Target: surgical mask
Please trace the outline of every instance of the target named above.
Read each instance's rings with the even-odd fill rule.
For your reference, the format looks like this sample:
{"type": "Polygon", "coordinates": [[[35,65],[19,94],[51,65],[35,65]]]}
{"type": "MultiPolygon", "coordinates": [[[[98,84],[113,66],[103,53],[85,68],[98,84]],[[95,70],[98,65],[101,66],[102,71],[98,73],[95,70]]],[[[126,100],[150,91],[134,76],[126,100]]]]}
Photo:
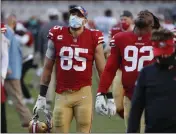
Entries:
{"type": "Polygon", "coordinates": [[[33,19],[28,22],[32,25],[36,25],[37,24],[37,20],[33,19]]]}
{"type": "Polygon", "coordinates": [[[69,19],[69,26],[73,28],[79,28],[83,25],[83,21],[84,19],[79,17],[75,15],[73,16],[72,14],[69,19]]]}

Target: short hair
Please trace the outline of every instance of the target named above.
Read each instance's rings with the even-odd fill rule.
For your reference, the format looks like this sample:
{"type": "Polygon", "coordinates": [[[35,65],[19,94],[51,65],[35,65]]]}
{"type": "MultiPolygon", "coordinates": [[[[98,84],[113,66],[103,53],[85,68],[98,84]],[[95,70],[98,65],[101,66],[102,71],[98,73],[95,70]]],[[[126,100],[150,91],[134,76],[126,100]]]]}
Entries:
{"type": "Polygon", "coordinates": [[[104,13],[105,16],[111,17],[112,15],[112,10],[110,9],[106,9],[104,13]]]}
{"type": "Polygon", "coordinates": [[[133,16],[131,12],[127,10],[124,10],[120,16],[120,17],[124,17],[122,16],[133,18],[133,16]]]}
{"type": "Polygon", "coordinates": [[[169,31],[171,30],[161,28],[157,30],[153,30],[151,38],[152,41],[163,41],[173,38],[174,36],[173,32],[169,31]]]}

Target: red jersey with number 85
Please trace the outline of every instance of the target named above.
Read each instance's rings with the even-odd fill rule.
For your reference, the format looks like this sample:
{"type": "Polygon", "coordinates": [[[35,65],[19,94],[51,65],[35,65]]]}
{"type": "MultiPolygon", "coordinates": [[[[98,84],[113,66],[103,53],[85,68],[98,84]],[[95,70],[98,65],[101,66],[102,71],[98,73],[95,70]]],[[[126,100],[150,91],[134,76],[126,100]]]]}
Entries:
{"type": "Polygon", "coordinates": [[[110,42],[111,50],[111,54],[108,60],[104,71],[101,77],[102,81],[101,79],[98,91],[106,93],[112,81],[110,80],[114,78],[116,71],[121,65],[122,75],[122,83],[125,90],[125,95],[131,99],[134,89],[136,80],[141,69],[145,66],[152,63],[154,58],[152,48],[152,44],[150,40],[151,34],[147,34],[142,36],[138,36],[132,32],[120,32],[122,33],[117,33],[112,39],[110,42]],[[111,73],[107,73],[110,71],[111,69],[111,73]]]}
{"type": "Polygon", "coordinates": [[[84,31],[76,38],[75,38],[71,35],[69,31],[69,27],[66,27],[56,26],[49,30],[48,38],[52,40],[54,44],[56,57],[56,78],[57,76],[56,91],[58,93],[60,93],[66,90],[79,90],[81,87],[91,85],[92,77],[92,65],[94,60],[94,56],[95,50],[98,44],[103,43],[103,37],[102,32],[95,30],[91,30],[84,28],[84,31]]]}

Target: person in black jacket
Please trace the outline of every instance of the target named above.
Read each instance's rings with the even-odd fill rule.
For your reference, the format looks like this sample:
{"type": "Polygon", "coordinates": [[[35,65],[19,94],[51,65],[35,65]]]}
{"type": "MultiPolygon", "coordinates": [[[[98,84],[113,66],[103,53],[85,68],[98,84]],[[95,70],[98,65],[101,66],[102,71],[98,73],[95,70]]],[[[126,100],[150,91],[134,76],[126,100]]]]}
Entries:
{"type": "Polygon", "coordinates": [[[153,52],[156,60],[156,62],[151,65],[147,66],[142,69],[139,77],[136,83],[136,87],[135,92],[132,99],[132,105],[129,119],[127,133],[133,133],[138,132],[140,123],[140,120],[143,110],[145,110],[145,121],[146,125],[145,130],[146,133],[176,133],[176,105],[175,107],[176,99],[176,45],[174,42],[174,37],[173,33],[165,29],[161,29],[153,32],[152,35],[153,52]]]}

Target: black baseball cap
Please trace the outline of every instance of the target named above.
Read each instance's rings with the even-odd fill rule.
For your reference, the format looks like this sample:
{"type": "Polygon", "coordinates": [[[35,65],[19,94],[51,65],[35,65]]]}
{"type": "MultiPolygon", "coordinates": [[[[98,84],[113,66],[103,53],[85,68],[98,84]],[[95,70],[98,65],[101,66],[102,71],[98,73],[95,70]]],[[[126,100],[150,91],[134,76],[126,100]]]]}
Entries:
{"type": "Polygon", "coordinates": [[[124,10],[120,16],[121,17],[126,16],[124,17],[129,17],[133,18],[133,16],[131,12],[127,10],[124,10]]]}

